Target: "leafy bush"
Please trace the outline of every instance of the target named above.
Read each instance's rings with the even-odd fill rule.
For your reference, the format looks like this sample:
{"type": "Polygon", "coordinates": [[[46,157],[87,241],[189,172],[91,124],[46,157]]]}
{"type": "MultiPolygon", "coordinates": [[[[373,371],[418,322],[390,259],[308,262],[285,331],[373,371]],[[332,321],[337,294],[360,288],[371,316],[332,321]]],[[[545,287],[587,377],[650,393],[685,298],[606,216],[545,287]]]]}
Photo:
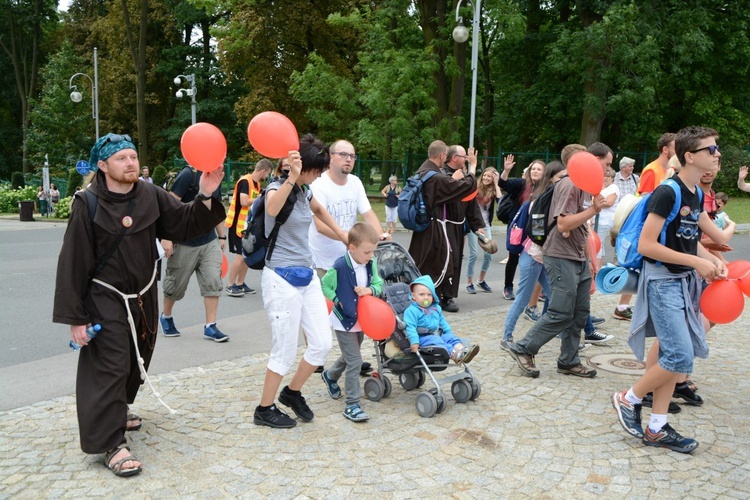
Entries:
{"type": "Polygon", "coordinates": [[[165,167],[159,165],[154,168],[152,176],[154,186],[155,185],[162,186],[166,179],[167,175],[167,171],[165,167]]]}
{"type": "Polygon", "coordinates": [[[57,204],[55,208],[54,217],[56,218],[67,219],[70,214],[70,207],[73,197],[69,196],[70,197],[61,198],[57,204]]]}
{"type": "Polygon", "coordinates": [[[0,186],[0,212],[5,213],[19,213],[18,202],[21,201],[36,201],[36,188],[30,186],[17,189],[10,188],[6,185],[0,186]]]}
{"type": "Polygon", "coordinates": [[[14,172],[13,171],[11,180],[12,188],[15,189],[21,188],[25,187],[25,182],[24,177],[22,172],[14,172]]]}

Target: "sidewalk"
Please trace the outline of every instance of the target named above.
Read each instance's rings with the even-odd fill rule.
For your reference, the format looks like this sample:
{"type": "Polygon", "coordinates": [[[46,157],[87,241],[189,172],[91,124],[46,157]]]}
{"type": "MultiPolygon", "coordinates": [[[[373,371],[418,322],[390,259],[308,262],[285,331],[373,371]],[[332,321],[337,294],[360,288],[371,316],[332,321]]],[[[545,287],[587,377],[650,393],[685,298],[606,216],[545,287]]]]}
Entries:
{"type": "MultiPolygon", "coordinates": [[[[450,396],[450,386],[442,387],[448,395],[446,411],[429,419],[419,417],[413,404],[418,390],[407,393],[392,375],[393,393],[378,403],[363,400],[371,421],[359,425],[342,418],[343,400],[332,401],[316,374],[303,391],[317,417],[288,431],[255,426],[252,422],[268,355],[259,354],[155,376],[153,385],[179,414],[171,416],[145,388],[132,409],[144,418],[143,430],[129,434],[134,455],[144,463],[144,472],[132,479],[116,478],[100,464],[102,457],[85,455],[79,449],[74,396],[67,396],[0,413],[0,498],[29,498],[101,496],[163,498],[191,497],[364,498],[456,497],[461,498],[650,498],[747,498],[750,494],[750,356],[750,340],[745,331],[750,319],[750,307],[734,324],[716,327],[709,335],[711,358],[697,361],[694,378],[706,403],[701,407],[683,406],[683,411],[669,421],[688,436],[695,436],[701,445],[691,456],[644,446],[621,429],[609,402],[610,394],[631,385],[639,373],[626,342],[628,324],[610,318],[617,298],[594,294],[591,311],[608,319],[601,329],[616,336],[609,347],[591,347],[582,353],[590,365],[594,360],[606,365],[593,380],[579,379],[554,372],[558,341],[554,340],[536,358],[542,373],[538,379],[523,378],[514,361],[499,346],[498,330],[511,303],[497,299],[502,304],[473,314],[459,313],[448,317],[455,330],[483,346],[471,367],[483,386],[478,401],[458,404],[450,396]]],[[[515,337],[520,338],[532,323],[520,319],[515,337]]],[[[367,360],[373,348],[367,339],[362,350],[367,360]]]]}

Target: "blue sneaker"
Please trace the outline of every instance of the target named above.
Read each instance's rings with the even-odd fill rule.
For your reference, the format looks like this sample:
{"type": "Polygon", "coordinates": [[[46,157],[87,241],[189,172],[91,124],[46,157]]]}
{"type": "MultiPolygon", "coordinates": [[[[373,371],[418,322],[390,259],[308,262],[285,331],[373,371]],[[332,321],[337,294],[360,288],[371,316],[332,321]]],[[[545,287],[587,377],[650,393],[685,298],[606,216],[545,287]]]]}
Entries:
{"type": "Polygon", "coordinates": [[[631,404],[625,397],[627,391],[613,393],[611,397],[612,404],[618,415],[618,419],[624,429],[631,435],[640,438],[644,438],[644,433],[641,421],[641,405],[631,404]]]}
{"type": "Polygon", "coordinates": [[[337,399],[341,398],[342,394],[340,387],[337,382],[333,380],[328,377],[327,371],[323,371],[321,374],[322,379],[326,385],[329,394],[333,399],[337,399]]]}
{"type": "Polygon", "coordinates": [[[476,294],[476,292],[475,288],[473,284],[470,284],[466,286],[466,292],[470,294],[476,294]]]}
{"type": "Polygon", "coordinates": [[[477,286],[485,292],[490,293],[492,292],[492,288],[484,281],[481,281],[477,283],[477,286]]]}
{"type": "Polygon", "coordinates": [[[524,317],[529,320],[535,322],[539,320],[541,316],[541,315],[538,311],[537,306],[531,307],[526,306],[524,310],[524,317]]]}
{"type": "Polygon", "coordinates": [[[238,286],[244,293],[249,294],[255,294],[256,292],[256,290],[251,288],[244,283],[240,284],[242,285],[238,285],[238,286]]]}
{"type": "Polygon", "coordinates": [[[162,313],[160,316],[160,322],[164,336],[171,337],[176,337],[180,336],[180,332],[176,329],[173,318],[165,318],[162,313]]]}
{"type": "Polygon", "coordinates": [[[698,447],[698,442],[690,438],[686,438],[681,435],[668,424],[665,424],[663,428],[654,434],[647,426],[642,440],[645,445],[665,447],[681,453],[690,453],[698,447]]]}
{"type": "Polygon", "coordinates": [[[211,325],[204,327],[204,338],[218,342],[224,342],[229,340],[229,336],[225,335],[220,331],[215,323],[211,324],[211,325]]]}
{"type": "Polygon", "coordinates": [[[345,409],[343,413],[344,417],[354,422],[360,423],[369,420],[369,416],[361,409],[360,405],[355,403],[356,404],[346,405],[345,409]]]}

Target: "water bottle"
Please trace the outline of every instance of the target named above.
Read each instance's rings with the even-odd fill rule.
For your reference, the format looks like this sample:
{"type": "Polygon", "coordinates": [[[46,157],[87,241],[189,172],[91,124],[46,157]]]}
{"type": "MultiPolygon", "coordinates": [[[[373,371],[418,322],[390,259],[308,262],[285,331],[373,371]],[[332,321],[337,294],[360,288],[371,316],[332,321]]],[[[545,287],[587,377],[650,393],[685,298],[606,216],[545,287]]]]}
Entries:
{"type": "MultiPolygon", "coordinates": [[[[101,324],[95,324],[90,326],[86,329],[86,333],[89,339],[90,340],[94,338],[98,333],[101,329],[101,324]]],[[[76,343],[71,340],[69,344],[70,348],[76,351],[80,350],[82,346],[76,343]]]]}

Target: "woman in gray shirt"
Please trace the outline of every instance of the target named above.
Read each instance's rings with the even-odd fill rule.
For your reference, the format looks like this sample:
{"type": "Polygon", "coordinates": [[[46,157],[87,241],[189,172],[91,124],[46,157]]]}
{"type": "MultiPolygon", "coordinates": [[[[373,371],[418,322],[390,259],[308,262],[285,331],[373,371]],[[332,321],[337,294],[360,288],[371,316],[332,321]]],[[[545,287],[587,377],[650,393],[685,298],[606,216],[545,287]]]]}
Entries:
{"type": "Polygon", "coordinates": [[[288,160],[291,166],[288,178],[279,180],[269,185],[265,197],[265,226],[268,234],[274,226],[276,217],[281,211],[288,197],[294,198],[294,207],[286,221],[280,226],[271,258],[267,258],[262,275],[262,293],[272,332],[272,345],[260,403],[254,414],[254,424],[277,428],[292,428],[297,423],[274,404],[282,378],[291,371],[296,357],[299,329],[303,329],[307,342],[307,348],[291,381],[279,394],[279,402],[291,408],[301,421],[310,421],[315,417],[301,393],[302,387],[318,366],[322,366],[332,347],[332,337],[325,300],[318,277],[312,268],[313,262],[308,240],[309,229],[313,214],[336,233],[343,242],[347,242],[347,233],[340,228],[325,208],[313,198],[308,186],[328,168],[330,156],[324,143],[311,134],[301,137],[299,152],[291,151],[288,160]]]}

